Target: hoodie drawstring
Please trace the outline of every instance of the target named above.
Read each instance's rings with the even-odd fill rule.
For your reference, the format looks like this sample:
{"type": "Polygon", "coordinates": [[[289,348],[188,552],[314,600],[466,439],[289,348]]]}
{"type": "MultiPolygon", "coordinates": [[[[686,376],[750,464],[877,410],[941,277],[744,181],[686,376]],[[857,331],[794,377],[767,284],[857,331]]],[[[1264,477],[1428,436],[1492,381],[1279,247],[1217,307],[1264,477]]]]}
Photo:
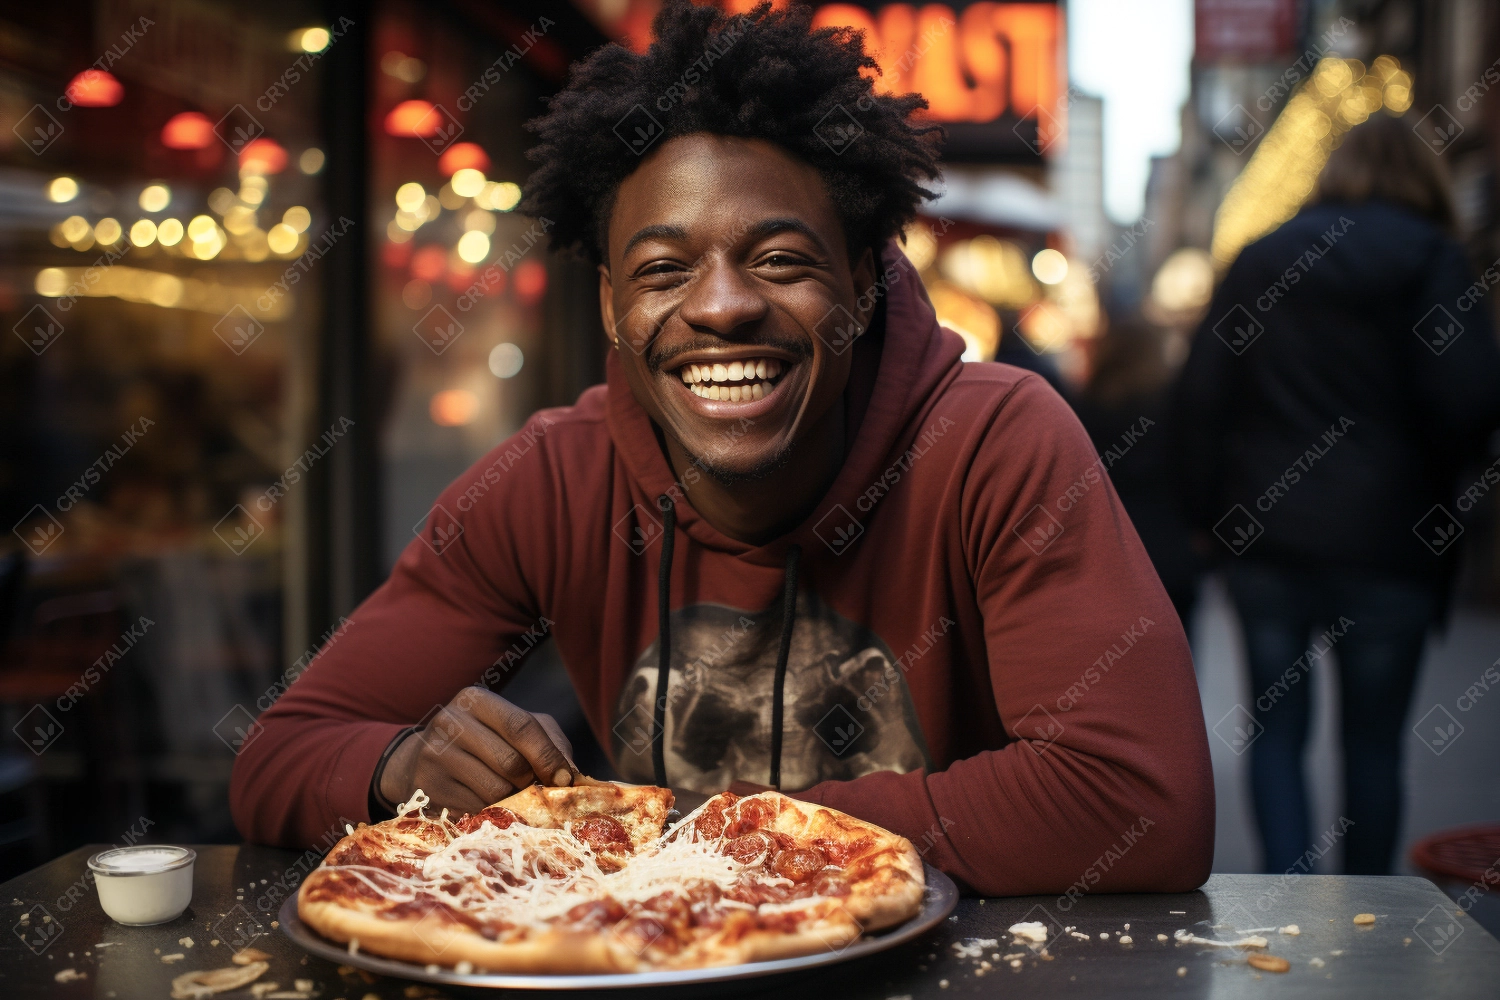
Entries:
{"type": "Polygon", "coordinates": [[[774,789],[780,790],[780,769],[784,707],[784,688],[796,608],[798,567],[800,556],[800,546],[792,544],[786,553],[785,580],[783,594],[783,619],[774,678],[771,736],[770,784],[774,789]]]}
{"type": "Polygon", "coordinates": [[[670,621],[670,587],[675,535],[675,503],[670,495],[664,494],[656,501],[663,515],[664,536],[661,552],[658,577],[659,652],[655,702],[653,716],[653,747],[652,754],[655,782],[660,787],[667,787],[664,754],[665,732],[665,716],[671,660],[670,621]]]}
{"type": "MultiPolygon", "coordinates": [[[[658,663],[653,722],[654,737],[652,755],[655,784],[667,788],[664,752],[665,738],[665,717],[671,665],[670,610],[670,588],[675,536],[675,502],[669,494],[657,497],[657,504],[663,516],[664,535],[658,573],[658,663]]],[[[784,686],[795,619],[800,545],[792,544],[786,553],[782,623],[774,676],[771,735],[770,785],[779,790],[784,710],[784,686]]]]}

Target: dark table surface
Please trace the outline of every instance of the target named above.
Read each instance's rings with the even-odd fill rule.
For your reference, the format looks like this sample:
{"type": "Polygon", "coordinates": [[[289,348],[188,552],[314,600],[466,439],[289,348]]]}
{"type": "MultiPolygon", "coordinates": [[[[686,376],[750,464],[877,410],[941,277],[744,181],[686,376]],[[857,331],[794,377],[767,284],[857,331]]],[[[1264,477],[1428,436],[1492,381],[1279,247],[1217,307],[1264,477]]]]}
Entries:
{"type": "MultiPolygon", "coordinates": [[[[1430,882],[1412,877],[1216,875],[1198,892],[1169,895],[1086,895],[1075,902],[1054,897],[965,899],[939,931],[881,955],[794,976],[743,980],[704,988],[655,989],[672,997],[767,993],[790,998],[909,998],[983,994],[1020,998],[1117,997],[1484,997],[1500,997],[1500,944],[1430,882]],[[1291,962],[1287,974],[1258,971],[1246,964],[1244,952],[1174,942],[1176,929],[1223,940],[1254,928],[1299,924],[1297,937],[1268,931],[1269,952],[1291,962]],[[1058,933],[1048,946],[1050,962],[1011,944],[1006,928],[1020,920],[1040,920],[1058,933]],[[963,957],[955,946],[995,938],[977,957],[963,957]],[[1362,911],[1377,914],[1372,928],[1355,927],[1351,918],[1362,911]],[[1019,969],[993,957],[1025,952],[1019,969]],[[1086,942],[1062,931],[1068,926],[1090,937],[1086,942]],[[1118,942],[1127,922],[1132,944],[1118,942]]],[[[176,922],[149,928],[120,927],[102,913],[84,862],[97,848],[82,848],[4,884],[0,897],[12,929],[0,942],[0,998],[168,998],[172,979],[186,971],[226,966],[233,947],[250,941],[273,956],[264,980],[292,990],[296,978],[314,981],[320,1000],[495,995],[492,991],[434,989],[359,973],[305,954],[270,922],[319,856],[252,846],[199,846],[192,906],[176,922]],[[61,984],[54,977],[67,968],[88,976],[61,984]],[[18,923],[21,911],[32,913],[29,930],[18,923]],[[187,957],[169,965],[160,957],[178,953],[187,957]]],[[[248,988],[218,995],[229,1000],[249,1000],[248,988]]]]}

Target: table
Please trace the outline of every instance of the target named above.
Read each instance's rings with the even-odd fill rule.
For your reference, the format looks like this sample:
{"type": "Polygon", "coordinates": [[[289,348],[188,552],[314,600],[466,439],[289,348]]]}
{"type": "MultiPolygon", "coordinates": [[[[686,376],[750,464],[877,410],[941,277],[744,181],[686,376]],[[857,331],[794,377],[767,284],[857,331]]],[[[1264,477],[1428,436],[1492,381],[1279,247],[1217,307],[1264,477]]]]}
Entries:
{"type": "MultiPolygon", "coordinates": [[[[1500,944],[1427,880],[1409,877],[1215,875],[1202,890],[1186,894],[1084,895],[1075,902],[1053,896],[963,900],[954,916],[930,936],[882,955],[798,977],[750,979],[702,990],[654,990],[678,997],[772,992],[787,998],[940,998],[981,994],[1011,998],[1234,997],[1495,997],[1500,990],[1500,944]],[[1288,974],[1260,972],[1246,964],[1242,951],[1175,943],[1171,935],[1180,928],[1210,939],[1250,929],[1296,923],[1302,932],[1295,937],[1267,931],[1271,952],[1292,962],[1288,974]],[[1028,953],[1015,970],[1002,957],[1027,950],[1009,945],[1008,926],[1025,919],[1040,920],[1057,934],[1048,947],[1051,962],[1028,953]],[[998,939],[964,958],[954,947],[978,939],[998,939]],[[1372,928],[1355,927],[1351,917],[1364,911],[1378,915],[1372,928]],[[1127,921],[1132,944],[1117,940],[1127,921]],[[1083,942],[1065,931],[1069,927],[1090,937],[1083,942]]],[[[269,923],[319,856],[258,846],[198,846],[193,905],[179,920],[153,928],[122,928],[101,913],[85,862],[100,846],[75,851],[0,886],[0,901],[12,926],[26,909],[34,927],[48,914],[61,929],[38,944],[38,933],[6,933],[0,943],[0,998],[165,998],[172,978],[188,970],[225,966],[233,947],[250,941],[273,956],[267,979],[292,989],[295,978],[314,980],[321,1000],[403,1000],[412,996],[498,996],[486,991],[429,990],[391,979],[369,979],[303,953],[269,923]],[[53,977],[70,967],[88,978],[60,985],[53,977]],[[171,965],[159,958],[177,952],[187,957],[171,965]]],[[[248,990],[220,994],[228,1000],[249,998],[248,990]]]]}

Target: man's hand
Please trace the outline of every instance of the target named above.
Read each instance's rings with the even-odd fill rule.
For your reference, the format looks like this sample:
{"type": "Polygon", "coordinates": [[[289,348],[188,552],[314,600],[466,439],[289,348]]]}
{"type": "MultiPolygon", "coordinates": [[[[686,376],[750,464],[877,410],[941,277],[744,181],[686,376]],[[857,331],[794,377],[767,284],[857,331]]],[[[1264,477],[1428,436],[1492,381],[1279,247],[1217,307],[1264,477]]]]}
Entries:
{"type": "Polygon", "coordinates": [[[403,741],[387,763],[380,781],[380,793],[389,803],[402,803],[419,787],[430,797],[433,806],[473,814],[537,780],[550,785],[568,785],[573,781],[572,748],[552,716],[529,713],[483,687],[466,687],[421,730],[403,741]]]}

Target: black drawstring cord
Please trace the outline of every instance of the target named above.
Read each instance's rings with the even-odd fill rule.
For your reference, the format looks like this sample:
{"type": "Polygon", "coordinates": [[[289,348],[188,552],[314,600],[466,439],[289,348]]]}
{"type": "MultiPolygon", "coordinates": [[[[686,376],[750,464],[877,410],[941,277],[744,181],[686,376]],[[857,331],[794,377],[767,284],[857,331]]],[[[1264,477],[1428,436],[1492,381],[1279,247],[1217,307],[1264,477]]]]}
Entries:
{"type": "Polygon", "coordinates": [[[796,611],[798,565],[800,557],[800,545],[792,544],[787,551],[783,600],[783,620],[774,678],[771,737],[770,786],[780,790],[780,768],[784,707],[784,686],[796,611]]]}
{"type": "Polygon", "coordinates": [[[658,668],[653,723],[652,758],[656,786],[667,787],[664,754],[665,732],[665,717],[671,661],[670,622],[670,586],[675,534],[675,504],[670,495],[664,494],[657,498],[657,504],[663,515],[664,534],[659,566],[658,583],[658,613],[659,625],[658,648],[658,668]]]}
{"type": "MultiPolygon", "coordinates": [[[[670,609],[670,588],[675,536],[675,503],[669,495],[664,494],[656,499],[662,513],[664,534],[658,573],[658,664],[653,721],[652,757],[655,783],[661,787],[667,787],[665,764],[665,723],[671,664],[670,609]]],[[[792,544],[786,554],[782,626],[775,670],[772,712],[770,785],[779,790],[784,708],[784,686],[795,619],[800,545],[792,544]]]]}

